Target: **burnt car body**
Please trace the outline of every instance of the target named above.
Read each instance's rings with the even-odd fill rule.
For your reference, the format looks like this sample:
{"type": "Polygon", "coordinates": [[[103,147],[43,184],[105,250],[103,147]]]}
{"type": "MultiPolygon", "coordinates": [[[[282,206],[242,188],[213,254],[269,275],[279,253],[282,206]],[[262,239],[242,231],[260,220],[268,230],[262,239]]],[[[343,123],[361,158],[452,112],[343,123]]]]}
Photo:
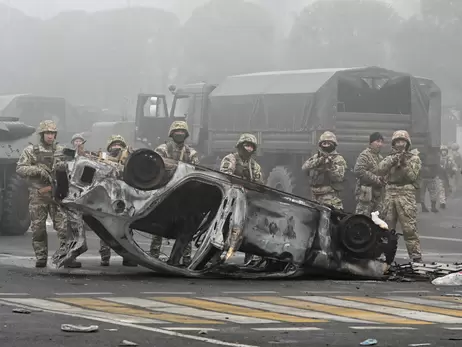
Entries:
{"type": "Polygon", "coordinates": [[[366,216],[349,214],[278,190],[206,168],[162,158],[151,149],[139,149],[130,154],[124,166],[93,157],[80,156],[58,169],[54,189],[55,200],[69,212],[75,237],[66,251],[55,257],[54,262],[58,267],[86,251],[85,232],[82,220],[118,254],[154,271],[190,277],[222,276],[241,278],[278,278],[299,277],[316,274],[346,274],[372,278],[381,278],[395,257],[398,237],[395,232],[382,229],[366,216]],[[169,259],[165,262],[155,258],[141,248],[133,238],[133,229],[175,240],[169,259]],[[232,262],[232,255],[237,251],[250,253],[262,258],[252,266],[240,266],[232,262]],[[188,266],[181,265],[180,260],[189,241],[194,241],[197,248],[188,266]]]}

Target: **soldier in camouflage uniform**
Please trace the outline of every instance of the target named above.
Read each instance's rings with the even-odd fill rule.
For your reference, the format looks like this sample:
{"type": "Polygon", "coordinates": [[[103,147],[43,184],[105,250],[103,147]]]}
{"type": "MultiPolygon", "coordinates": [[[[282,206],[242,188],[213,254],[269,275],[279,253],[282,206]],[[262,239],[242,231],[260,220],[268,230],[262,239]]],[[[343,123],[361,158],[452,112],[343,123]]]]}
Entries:
{"type": "MultiPolygon", "coordinates": [[[[198,152],[184,142],[189,137],[189,131],[187,123],[184,121],[175,121],[170,125],[169,134],[170,140],[164,144],[159,145],[154,151],[164,158],[172,159],[194,165],[198,165],[199,161],[198,152]]],[[[157,235],[153,235],[150,250],[150,254],[157,259],[159,257],[162,244],[162,237],[157,235]]],[[[191,263],[192,242],[190,242],[183,253],[183,264],[187,266],[191,263]]]]}
{"type": "Polygon", "coordinates": [[[446,205],[446,198],[451,194],[450,180],[455,174],[457,171],[457,167],[453,159],[449,154],[448,146],[442,145],[440,148],[440,168],[437,179],[439,192],[439,202],[441,208],[445,209],[446,205]]]}
{"type": "MultiPolygon", "coordinates": [[[[107,159],[111,161],[117,162],[123,165],[125,164],[125,161],[128,156],[128,147],[126,142],[124,138],[120,135],[113,135],[109,137],[107,144],[107,151],[109,155],[107,159]]],[[[100,248],[99,252],[101,257],[101,266],[109,266],[110,259],[111,255],[111,249],[104,241],[100,239],[100,248]]],[[[135,267],[138,265],[125,258],[123,260],[123,266],[135,267]]]]}
{"type": "MultiPolygon", "coordinates": [[[[49,120],[40,122],[37,132],[39,136],[39,140],[38,144],[31,144],[24,149],[18,161],[16,173],[28,181],[30,198],[29,203],[29,209],[31,218],[32,240],[33,247],[36,257],[36,267],[41,268],[46,267],[48,256],[48,237],[46,227],[46,221],[49,214],[53,222],[53,226],[57,233],[60,249],[66,248],[65,247],[68,236],[66,215],[58,205],[53,201],[51,188],[53,171],[56,164],[55,154],[62,152],[63,148],[56,143],[57,127],[53,121],[49,120]]],[[[74,268],[81,267],[81,263],[75,261],[64,266],[74,268]]]]}
{"type": "Polygon", "coordinates": [[[330,205],[338,209],[343,209],[343,205],[340,197],[340,193],[343,189],[343,185],[344,177],[347,166],[345,159],[335,150],[338,144],[335,134],[329,131],[325,131],[320,137],[318,143],[319,148],[318,152],[306,161],[301,168],[303,172],[310,175],[311,181],[311,188],[313,199],[318,203],[330,205]]]}
{"type": "Polygon", "coordinates": [[[410,259],[415,262],[422,262],[422,256],[419,236],[418,236],[416,219],[417,215],[416,196],[416,189],[419,189],[420,179],[421,161],[416,150],[410,151],[411,144],[411,140],[407,131],[403,130],[394,131],[392,138],[392,150],[390,154],[383,159],[379,165],[379,174],[387,176],[386,191],[384,201],[384,209],[385,219],[390,229],[395,229],[398,221],[401,225],[407,249],[410,259]]]}
{"type": "Polygon", "coordinates": [[[459,151],[459,146],[456,142],[451,145],[451,155],[457,167],[457,171],[455,175],[454,174],[453,187],[453,191],[459,193],[459,187],[461,178],[462,164],[462,157],[459,151]]]}
{"type": "Polygon", "coordinates": [[[257,148],[257,140],[254,135],[245,133],[241,135],[236,145],[237,151],[226,156],[222,159],[219,170],[224,173],[237,176],[253,182],[263,184],[263,180],[260,166],[252,156],[255,152],[257,148]]]}
{"type": "Polygon", "coordinates": [[[426,158],[424,154],[421,154],[422,167],[421,171],[420,196],[420,200],[422,212],[427,213],[429,211],[425,203],[425,199],[427,190],[428,190],[430,196],[431,206],[431,211],[436,213],[439,212],[436,207],[438,196],[438,186],[436,177],[438,172],[438,165],[430,165],[426,162],[426,158]]]}
{"type": "MultiPolygon", "coordinates": [[[[253,155],[256,151],[258,146],[256,137],[252,134],[244,133],[239,138],[236,145],[236,151],[227,155],[222,159],[219,170],[224,173],[236,176],[257,183],[263,184],[263,179],[260,166],[253,157],[253,155]]],[[[245,253],[244,263],[247,264],[258,261],[259,258],[249,253],[245,253]]]]}
{"type": "Polygon", "coordinates": [[[383,158],[380,154],[380,151],[383,145],[383,137],[380,133],[376,132],[370,135],[370,146],[361,152],[357,159],[354,169],[354,171],[357,177],[356,194],[357,205],[356,208],[356,214],[363,214],[371,217],[371,212],[378,211],[382,214],[382,204],[385,182],[384,177],[379,175],[378,174],[378,166],[383,158]]]}

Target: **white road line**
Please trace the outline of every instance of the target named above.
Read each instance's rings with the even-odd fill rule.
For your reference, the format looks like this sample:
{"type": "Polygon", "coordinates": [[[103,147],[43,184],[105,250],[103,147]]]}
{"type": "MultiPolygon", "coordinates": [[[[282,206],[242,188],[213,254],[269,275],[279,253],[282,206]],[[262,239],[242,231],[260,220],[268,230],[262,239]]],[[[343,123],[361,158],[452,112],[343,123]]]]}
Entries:
{"type": "Polygon", "coordinates": [[[462,239],[458,238],[448,238],[432,236],[418,236],[422,239],[438,240],[445,241],[458,242],[462,242],[462,239]]]}
{"type": "Polygon", "coordinates": [[[349,328],[357,330],[416,330],[417,328],[410,327],[406,327],[386,326],[350,326],[349,328]]]}
{"type": "Polygon", "coordinates": [[[350,318],[333,315],[325,313],[318,312],[279,305],[271,304],[236,298],[228,297],[205,297],[201,299],[203,299],[228,304],[263,310],[290,315],[310,318],[330,320],[351,323],[362,323],[367,324],[372,322],[350,318]]]}
{"type": "Polygon", "coordinates": [[[388,293],[428,293],[431,291],[423,290],[410,290],[406,291],[406,290],[401,291],[397,290],[399,291],[391,291],[388,293]]]}
{"type": "Polygon", "coordinates": [[[458,318],[445,315],[398,308],[391,307],[367,303],[358,302],[347,300],[316,296],[292,296],[288,297],[298,300],[302,300],[324,304],[350,308],[353,308],[398,316],[412,319],[438,323],[453,324],[462,323],[462,318],[458,318]]]}
{"type": "Polygon", "coordinates": [[[135,298],[117,297],[111,297],[107,298],[101,298],[109,301],[124,304],[142,307],[154,311],[176,314],[210,319],[215,320],[228,321],[241,324],[256,324],[279,323],[278,321],[237,315],[203,310],[174,304],[151,300],[135,298]]]}
{"type": "Polygon", "coordinates": [[[325,329],[314,327],[281,327],[277,328],[252,328],[252,330],[259,331],[308,331],[323,330],[325,329]]]}
{"type": "Polygon", "coordinates": [[[212,331],[218,331],[218,329],[210,328],[191,327],[167,327],[163,329],[174,331],[212,331]]]}
{"type": "Polygon", "coordinates": [[[66,296],[87,295],[113,295],[113,293],[111,292],[74,292],[72,293],[54,293],[55,295],[60,296],[66,296]]]}
{"type": "Polygon", "coordinates": [[[139,294],[157,295],[193,295],[197,293],[195,292],[142,292],[139,294]]]}
{"type": "Polygon", "coordinates": [[[451,330],[462,330],[462,327],[444,327],[444,329],[451,330]]]}
{"type": "Polygon", "coordinates": [[[31,294],[25,293],[0,293],[0,296],[28,296],[31,294]]]}
{"type": "Polygon", "coordinates": [[[351,291],[300,291],[301,293],[306,294],[326,294],[324,295],[334,294],[351,293],[351,291]]]}
{"type": "Polygon", "coordinates": [[[38,308],[44,311],[46,310],[55,313],[66,313],[70,315],[80,315],[92,319],[96,318],[99,319],[106,319],[121,323],[140,324],[169,324],[169,322],[127,315],[121,314],[116,314],[85,309],[49,300],[26,298],[16,298],[14,299],[0,299],[0,302],[11,305],[16,304],[27,307],[38,308]]]}
{"type": "Polygon", "coordinates": [[[275,291],[222,291],[222,293],[227,294],[276,294],[280,292],[275,291]]]}
{"type": "Polygon", "coordinates": [[[390,296],[388,297],[381,297],[384,299],[389,299],[408,303],[424,305],[429,306],[434,306],[444,308],[460,310],[462,309],[462,301],[459,305],[459,303],[451,302],[446,302],[435,300],[421,298],[413,297],[390,296]]]}
{"type": "MultiPolygon", "coordinates": [[[[82,314],[78,314],[66,312],[58,312],[48,309],[44,309],[41,311],[52,313],[58,313],[63,315],[86,319],[88,319],[121,326],[148,331],[171,336],[184,338],[208,343],[222,346],[239,347],[260,347],[260,346],[228,342],[220,340],[185,334],[180,333],[163,329],[146,326],[135,324],[119,322],[112,319],[108,319],[97,317],[90,317],[86,315],[82,314]]],[[[5,301],[4,303],[11,305],[11,304],[5,301]]]]}

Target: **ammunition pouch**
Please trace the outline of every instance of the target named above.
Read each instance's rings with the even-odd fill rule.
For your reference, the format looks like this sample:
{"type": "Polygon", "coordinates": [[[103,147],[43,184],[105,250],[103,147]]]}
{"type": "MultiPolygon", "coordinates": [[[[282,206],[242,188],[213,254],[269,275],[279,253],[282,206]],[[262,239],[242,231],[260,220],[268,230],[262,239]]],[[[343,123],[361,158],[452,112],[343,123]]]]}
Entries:
{"type": "Polygon", "coordinates": [[[373,198],[372,187],[373,186],[367,186],[361,185],[359,191],[359,198],[358,196],[359,201],[367,203],[367,202],[371,202],[373,198]]]}

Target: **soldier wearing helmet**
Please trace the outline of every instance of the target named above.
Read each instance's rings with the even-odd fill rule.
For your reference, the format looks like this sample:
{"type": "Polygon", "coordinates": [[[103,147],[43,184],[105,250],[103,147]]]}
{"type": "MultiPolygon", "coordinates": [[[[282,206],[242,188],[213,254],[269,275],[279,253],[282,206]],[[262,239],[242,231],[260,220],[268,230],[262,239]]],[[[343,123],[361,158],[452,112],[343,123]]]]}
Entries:
{"type": "Polygon", "coordinates": [[[356,214],[362,214],[370,216],[372,212],[377,211],[382,212],[382,204],[385,182],[384,177],[379,175],[378,174],[378,166],[383,158],[380,152],[383,145],[383,136],[378,132],[370,134],[369,141],[369,147],[360,153],[355,164],[354,171],[357,177],[356,192],[355,190],[357,203],[356,210],[356,214]]]}
{"type": "Polygon", "coordinates": [[[458,193],[459,189],[460,180],[462,167],[462,157],[459,151],[459,146],[456,142],[451,145],[451,153],[450,153],[457,167],[457,172],[454,176],[453,182],[453,189],[454,193],[458,193]]]}
{"type": "Polygon", "coordinates": [[[229,154],[222,159],[220,166],[220,171],[228,174],[237,176],[253,182],[263,184],[261,169],[260,165],[256,161],[253,156],[257,148],[257,138],[252,134],[245,133],[241,135],[236,144],[236,152],[229,154]]]}
{"type": "MultiPolygon", "coordinates": [[[[187,123],[184,121],[174,121],[171,125],[169,131],[169,137],[172,139],[163,144],[159,145],[154,151],[164,158],[172,159],[194,165],[199,165],[199,160],[198,153],[189,145],[185,144],[185,140],[189,137],[189,131],[187,123]]],[[[153,235],[150,250],[150,254],[157,259],[159,257],[162,244],[162,236],[153,235]]],[[[189,242],[183,254],[183,264],[187,266],[191,263],[192,242],[189,242]]]]}
{"type": "Polygon", "coordinates": [[[337,152],[336,148],[338,144],[335,134],[329,131],[325,131],[320,137],[318,143],[319,148],[318,152],[306,161],[302,167],[302,171],[309,175],[311,179],[311,188],[313,199],[319,203],[330,205],[337,209],[343,209],[343,205],[340,197],[340,193],[343,189],[343,185],[344,177],[347,166],[345,159],[337,152]]]}
{"type": "MultiPolygon", "coordinates": [[[[66,214],[61,210],[59,206],[53,203],[51,187],[55,165],[57,164],[56,155],[64,149],[56,143],[56,137],[58,132],[56,124],[51,120],[41,121],[38,127],[37,132],[39,138],[37,144],[31,144],[24,149],[18,161],[16,172],[29,182],[29,207],[31,218],[32,240],[33,247],[36,257],[36,267],[41,268],[46,267],[48,258],[48,248],[46,222],[48,215],[50,215],[59,240],[59,249],[65,248],[67,239],[67,221],[66,214]]],[[[74,261],[71,263],[64,266],[66,267],[81,267],[81,263],[74,261]]]]}
{"type": "MultiPolygon", "coordinates": [[[[125,161],[129,154],[129,150],[126,142],[122,135],[111,135],[107,142],[107,151],[109,155],[107,158],[108,160],[119,163],[123,165],[125,161]]],[[[101,257],[101,266],[109,266],[111,254],[111,249],[104,241],[100,239],[100,248],[99,252],[101,257]]],[[[123,266],[135,267],[138,265],[130,260],[123,258],[123,266]]]]}
{"type": "Polygon", "coordinates": [[[457,166],[453,159],[451,155],[449,155],[449,150],[447,146],[441,144],[440,151],[440,166],[438,174],[437,181],[439,193],[439,202],[441,208],[445,209],[446,205],[446,199],[450,194],[452,189],[451,188],[450,181],[457,172],[458,171],[457,166]]]}
{"type": "Polygon", "coordinates": [[[410,151],[411,144],[411,140],[407,131],[403,130],[394,131],[392,138],[392,151],[379,163],[379,173],[386,176],[386,189],[384,201],[384,209],[385,219],[390,229],[395,229],[398,221],[400,222],[403,232],[405,242],[410,259],[415,262],[422,262],[422,256],[420,242],[417,230],[417,219],[416,191],[420,186],[420,172],[422,164],[417,150],[410,151]]]}
{"type": "MultiPolygon", "coordinates": [[[[236,151],[225,156],[222,160],[220,166],[220,171],[227,174],[237,176],[252,182],[263,184],[263,180],[260,166],[253,157],[253,156],[257,149],[257,139],[253,134],[243,133],[239,138],[236,144],[236,151]]],[[[244,263],[249,264],[258,260],[259,259],[248,252],[245,256],[244,263]]]]}

